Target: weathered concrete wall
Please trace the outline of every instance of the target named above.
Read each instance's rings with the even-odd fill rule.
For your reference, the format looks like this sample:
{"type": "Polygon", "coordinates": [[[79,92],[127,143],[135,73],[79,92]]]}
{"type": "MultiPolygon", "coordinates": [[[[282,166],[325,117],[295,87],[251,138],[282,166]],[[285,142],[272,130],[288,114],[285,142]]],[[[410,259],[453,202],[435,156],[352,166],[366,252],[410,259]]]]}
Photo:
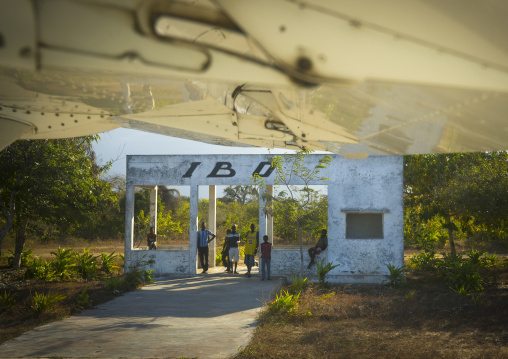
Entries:
{"type": "MultiPolygon", "coordinates": [[[[292,248],[288,249],[281,247],[272,249],[271,272],[274,275],[291,275],[293,274],[298,275],[301,267],[301,261],[300,250],[292,248]]],[[[310,277],[316,274],[316,266],[314,266],[310,269],[307,270],[307,266],[310,262],[310,258],[308,254],[308,250],[309,246],[303,246],[304,270],[304,276],[310,277]]],[[[323,251],[320,255],[316,255],[315,260],[316,262],[320,262],[323,258],[327,258],[326,255],[327,251],[323,251]]],[[[324,261],[328,263],[328,260],[324,261]]]]}
{"type": "Polygon", "coordinates": [[[189,267],[189,250],[169,250],[132,250],[130,257],[130,266],[134,266],[139,265],[139,269],[153,269],[153,277],[158,277],[171,274],[176,275],[187,275],[189,267]],[[152,264],[145,264],[151,260],[155,262],[152,264]]]}
{"type": "Polygon", "coordinates": [[[329,185],[329,226],[328,230],[330,242],[327,257],[340,265],[329,273],[331,281],[352,281],[365,282],[382,280],[389,272],[387,268],[388,263],[398,266],[403,265],[403,178],[402,157],[371,157],[355,165],[349,164],[348,168],[343,172],[341,179],[329,185]],[[346,239],[346,212],[366,212],[383,213],[383,239],[346,239]]]}
{"type": "MultiPolygon", "coordinates": [[[[330,179],[324,183],[319,181],[310,184],[328,185],[328,231],[329,247],[320,257],[340,266],[330,272],[327,280],[331,282],[381,282],[389,272],[387,268],[388,263],[397,266],[403,265],[403,174],[402,157],[398,156],[371,157],[359,160],[345,159],[337,155],[332,155],[332,163],[320,174],[330,179]],[[346,235],[346,218],[348,213],[374,213],[382,217],[382,238],[348,239],[346,235]]],[[[264,178],[266,184],[275,184],[275,172],[270,173],[269,169],[270,159],[269,155],[201,155],[197,156],[127,156],[127,188],[137,185],[191,185],[191,234],[197,230],[197,185],[241,185],[252,184],[250,177],[257,170],[264,178]]],[[[188,253],[160,251],[149,254],[157,260],[154,266],[156,275],[179,274],[196,274],[196,250],[195,241],[191,241],[188,253]]],[[[300,270],[300,250],[284,249],[275,243],[272,264],[272,275],[290,275],[300,270]]],[[[126,261],[134,262],[145,251],[134,251],[132,245],[132,213],[128,204],[126,231],[126,261]]],[[[322,155],[311,155],[306,158],[306,164],[310,167],[315,166],[322,155]]],[[[261,237],[266,231],[266,219],[260,210],[259,227],[261,237]]],[[[305,264],[309,261],[307,250],[308,246],[304,248],[305,264]]],[[[305,273],[309,276],[316,271],[314,267],[305,273]]],[[[132,194],[126,199],[133,198],[132,194]]]]}

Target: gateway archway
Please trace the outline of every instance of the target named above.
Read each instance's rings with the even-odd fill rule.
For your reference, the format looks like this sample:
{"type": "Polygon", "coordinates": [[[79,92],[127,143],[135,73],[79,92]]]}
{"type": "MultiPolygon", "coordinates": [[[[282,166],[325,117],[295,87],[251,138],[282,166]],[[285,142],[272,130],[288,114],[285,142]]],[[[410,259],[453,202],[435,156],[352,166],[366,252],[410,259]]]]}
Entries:
{"type": "MultiPolygon", "coordinates": [[[[213,155],[169,156],[127,156],[127,182],[125,256],[126,272],[132,266],[152,259],[150,266],[156,276],[175,275],[189,276],[197,274],[197,244],[195,239],[198,228],[199,186],[208,186],[210,203],[207,226],[211,231],[216,232],[216,185],[252,185],[251,176],[256,173],[263,177],[267,185],[259,191],[273,191],[275,176],[269,155],[213,155]],[[161,184],[190,187],[189,248],[149,251],[133,247],[134,199],[134,187],[150,188],[156,203],[151,206],[150,220],[155,226],[157,189],[161,184]]],[[[331,164],[321,172],[328,179],[328,230],[329,248],[320,255],[328,262],[341,265],[328,274],[329,282],[381,282],[388,273],[387,264],[403,266],[403,227],[402,156],[370,157],[366,159],[347,159],[333,154],[331,164]]],[[[274,242],[272,257],[272,275],[291,275],[300,269],[300,254],[298,249],[279,248],[274,242]]],[[[258,219],[260,239],[265,233],[273,241],[273,219],[264,213],[264,199],[260,194],[258,219]]],[[[306,167],[315,167],[322,155],[310,155],[305,158],[306,167]]],[[[316,269],[311,269],[306,275],[312,277],[316,269]]],[[[321,181],[309,185],[323,185],[321,181]]],[[[211,246],[210,252],[215,253],[215,247],[211,246]]],[[[295,180],[294,185],[302,184],[295,180]]]]}

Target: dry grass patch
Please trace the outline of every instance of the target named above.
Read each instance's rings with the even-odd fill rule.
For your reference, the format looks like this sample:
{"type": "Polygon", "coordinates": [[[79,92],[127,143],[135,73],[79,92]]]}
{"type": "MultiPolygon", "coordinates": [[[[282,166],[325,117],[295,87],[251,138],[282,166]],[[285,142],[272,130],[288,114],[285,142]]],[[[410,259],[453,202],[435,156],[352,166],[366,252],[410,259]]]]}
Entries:
{"type": "Polygon", "coordinates": [[[15,304],[9,308],[0,308],[0,343],[16,337],[23,333],[41,325],[54,321],[59,320],[82,311],[83,309],[100,304],[115,298],[114,294],[106,288],[104,281],[76,282],[60,282],[24,281],[19,280],[19,274],[14,273],[7,278],[9,270],[3,268],[2,271],[0,295],[2,295],[6,292],[11,293],[15,299],[15,304]],[[66,297],[57,303],[52,310],[45,310],[38,314],[32,309],[33,303],[33,297],[36,293],[43,295],[58,294],[66,297]],[[86,290],[85,295],[82,294],[86,290]]]}
{"type": "Polygon", "coordinates": [[[270,358],[274,357],[301,358],[490,358],[508,358],[508,287],[503,283],[508,283],[507,270],[494,269],[498,281],[482,292],[482,304],[475,304],[470,296],[460,296],[432,278],[409,277],[407,286],[396,288],[381,286],[355,285],[343,285],[326,288],[311,286],[301,294],[297,314],[269,314],[267,310],[260,316],[260,323],[250,344],[236,357],[241,358],[270,358]]]}

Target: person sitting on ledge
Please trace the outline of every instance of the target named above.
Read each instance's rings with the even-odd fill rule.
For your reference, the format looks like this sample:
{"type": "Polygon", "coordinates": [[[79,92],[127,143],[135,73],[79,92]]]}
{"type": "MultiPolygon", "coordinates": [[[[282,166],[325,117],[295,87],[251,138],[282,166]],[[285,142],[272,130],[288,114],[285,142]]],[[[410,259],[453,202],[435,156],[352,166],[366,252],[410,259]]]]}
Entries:
{"type": "Polygon", "coordinates": [[[315,263],[314,258],[315,260],[315,256],[319,254],[326,249],[328,245],[327,230],[323,229],[320,237],[317,243],[314,247],[309,248],[308,252],[311,259],[310,263],[307,267],[307,269],[310,269],[315,263]]]}

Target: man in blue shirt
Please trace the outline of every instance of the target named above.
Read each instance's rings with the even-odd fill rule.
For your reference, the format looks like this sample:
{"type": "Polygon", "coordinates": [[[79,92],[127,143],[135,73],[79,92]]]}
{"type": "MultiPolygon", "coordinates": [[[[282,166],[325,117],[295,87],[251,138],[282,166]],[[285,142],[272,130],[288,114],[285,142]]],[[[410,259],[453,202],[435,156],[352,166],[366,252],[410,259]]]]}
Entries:
{"type": "Polygon", "coordinates": [[[206,274],[208,269],[208,243],[212,241],[216,236],[212,232],[205,228],[205,223],[201,221],[201,229],[197,233],[197,242],[198,252],[199,258],[203,272],[202,273],[206,274]]]}

